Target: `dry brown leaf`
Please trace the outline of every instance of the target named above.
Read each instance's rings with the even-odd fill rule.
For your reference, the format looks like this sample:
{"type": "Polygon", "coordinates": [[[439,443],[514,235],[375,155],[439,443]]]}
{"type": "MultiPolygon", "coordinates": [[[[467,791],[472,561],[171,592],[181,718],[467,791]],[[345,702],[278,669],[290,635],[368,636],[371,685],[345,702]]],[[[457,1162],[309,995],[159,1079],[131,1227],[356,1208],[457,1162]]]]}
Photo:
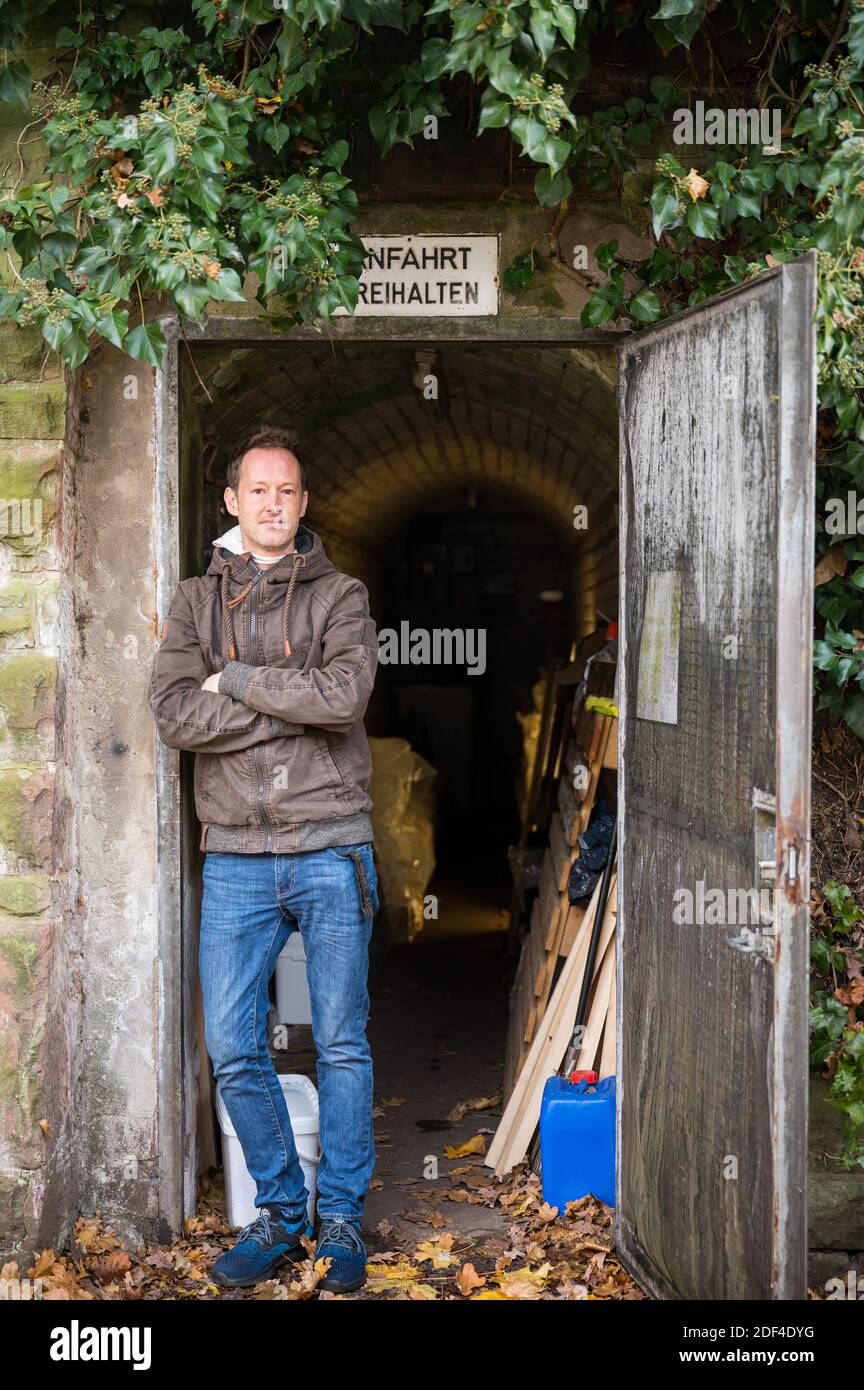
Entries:
{"type": "Polygon", "coordinates": [[[493,1108],[501,1103],[502,1097],[500,1092],[496,1092],[490,1096],[481,1097],[460,1101],[451,1109],[446,1118],[451,1122],[458,1123],[470,1109],[474,1111],[493,1108]]]}
{"type": "Polygon", "coordinates": [[[414,1258],[418,1263],[431,1262],[435,1268],[447,1268],[455,1262],[455,1258],[451,1253],[454,1237],[450,1232],[444,1232],[435,1241],[424,1241],[417,1247],[414,1253],[414,1258]]]}
{"type": "Polygon", "coordinates": [[[34,1262],[34,1264],[28,1272],[28,1276],[32,1278],[42,1277],[58,1262],[58,1258],[54,1249],[44,1249],[34,1262]]]}
{"type": "Polygon", "coordinates": [[[461,1293],[466,1296],[471,1294],[473,1290],[486,1284],[486,1278],[478,1274],[473,1264],[467,1263],[455,1274],[456,1282],[461,1293]]]}
{"type": "Polygon", "coordinates": [[[824,553],[816,564],[814,572],[814,588],[832,580],[835,576],[845,574],[847,567],[847,560],[841,547],[835,546],[824,553]]]}
{"type": "Polygon", "coordinates": [[[851,981],[849,988],[839,988],[834,991],[834,995],[840,1003],[847,1007],[858,1008],[864,1001],[864,979],[859,978],[851,981]]]}
{"type": "Polygon", "coordinates": [[[369,1263],[366,1268],[367,1276],[366,1287],[370,1293],[381,1292],[396,1289],[406,1289],[418,1280],[420,1272],[415,1266],[405,1259],[391,1266],[369,1263]]]}
{"type": "Polygon", "coordinates": [[[705,196],[710,186],[708,182],[696,169],[691,167],[688,174],[682,183],[684,187],[694,203],[701,198],[705,196]]]}
{"type": "Polygon", "coordinates": [[[128,1254],[124,1251],[117,1251],[107,1255],[105,1259],[91,1264],[90,1269],[92,1276],[102,1282],[115,1279],[131,1268],[131,1262],[128,1254]]]}
{"type": "Polygon", "coordinates": [[[457,1146],[444,1146],[444,1156],[449,1159],[462,1158],[474,1153],[486,1154],[486,1139],[484,1135],[478,1132],[472,1138],[457,1146]]]}

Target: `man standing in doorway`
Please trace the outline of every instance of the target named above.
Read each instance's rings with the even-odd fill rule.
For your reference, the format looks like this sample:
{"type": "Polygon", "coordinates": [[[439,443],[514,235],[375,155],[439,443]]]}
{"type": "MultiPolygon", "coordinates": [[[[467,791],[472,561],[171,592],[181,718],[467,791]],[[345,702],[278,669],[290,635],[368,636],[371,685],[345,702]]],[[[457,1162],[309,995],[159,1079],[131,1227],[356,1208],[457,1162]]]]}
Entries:
{"type": "Polygon", "coordinates": [[[364,584],[334,569],[318,536],[301,524],[308,502],[304,472],[290,432],[268,427],[245,441],[229,464],[224,504],[239,524],[216,540],[207,574],[178,584],[152,670],[149,697],[160,737],[169,747],[195,750],[195,799],[205,853],[199,963],[204,1002],[206,1043],[223,1099],[257,1187],[258,1216],[213,1266],[213,1278],[224,1287],[247,1286],[268,1278],[286,1262],[306,1258],[301,1236],[312,1237],[307,1192],[285,1100],[267,1045],[268,984],[289,934],[297,928],[304,942],[318,1067],[321,1143],[316,1256],[332,1259],[321,1288],[347,1292],[365,1283],[365,1249],[361,1233],[363,1202],[374,1167],[371,1055],[366,1037],[368,945],[378,900],[370,814],[371,757],[362,721],[373,685],[379,646],[364,584]]]}

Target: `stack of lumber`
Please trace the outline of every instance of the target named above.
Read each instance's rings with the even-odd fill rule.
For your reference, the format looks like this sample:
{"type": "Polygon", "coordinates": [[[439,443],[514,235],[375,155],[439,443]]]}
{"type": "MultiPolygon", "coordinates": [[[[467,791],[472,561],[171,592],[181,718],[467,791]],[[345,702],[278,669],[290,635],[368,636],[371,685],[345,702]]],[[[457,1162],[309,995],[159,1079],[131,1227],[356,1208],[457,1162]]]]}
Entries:
{"type": "MultiPolygon", "coordinates": [[[[538,1124],[545,1080],[557,1073],[566,1056],[574,1027],[602,880],[597,883],[593,897],[578,926],[576,936],[513,1087],[484,1161],[501,1177],[524,1158],[538,1124]]],[[[596,1069],[601,1078],[615,1072],[615,960],[614,933],[617,910],[617,873],[613,870],[596,953],[581,1049],[576,1061],[576,1069],[596,1069]]]]}
{"type": "Polygon", "coordinates": [[[586,915],[586,908],[570,905],[567,890],[570,869],[579,854],[578,837],[587,826],[595,803],[601,768],[614,765],[617,745],[617,721],[613,716],[591,715],[589,719],[577,721],[577,730],[568,742],[557,787],[557,809],[553,812],[549,826],[549,842],[544,854],[538,895],[533,904],[529,929],[524,939],[510,997],[510,1009],[505,1055],[503,1093],[506,1099],[514,1087],[548,1005],[561,959],[569,958],[586,915]],[[584,751],[578,743],[580,726],[583,730],[584,751]]]}

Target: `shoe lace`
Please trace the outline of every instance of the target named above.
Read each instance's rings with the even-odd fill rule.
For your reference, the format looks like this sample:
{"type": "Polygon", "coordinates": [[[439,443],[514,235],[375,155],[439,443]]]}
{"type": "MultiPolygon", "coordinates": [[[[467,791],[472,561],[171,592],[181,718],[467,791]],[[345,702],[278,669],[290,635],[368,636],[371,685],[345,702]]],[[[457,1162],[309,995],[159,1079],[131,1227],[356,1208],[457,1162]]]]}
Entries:
{"type": "Polygon", "coordinates": [[[273,1224],[270,1212],[266,1207],[262,1207],[257,1217],[241,1230],[238,1242],[249,1238],[264,1249],[276,1242],[273,1230],[273,1224]]]}
{"type": "Polygon", "coordinates": [[[339,1216],[324,1218],[319,1231],[318,1244],[330,1243],[363,1252],[363,1245],[355,1226],[349,1218],[339,1216]]]}

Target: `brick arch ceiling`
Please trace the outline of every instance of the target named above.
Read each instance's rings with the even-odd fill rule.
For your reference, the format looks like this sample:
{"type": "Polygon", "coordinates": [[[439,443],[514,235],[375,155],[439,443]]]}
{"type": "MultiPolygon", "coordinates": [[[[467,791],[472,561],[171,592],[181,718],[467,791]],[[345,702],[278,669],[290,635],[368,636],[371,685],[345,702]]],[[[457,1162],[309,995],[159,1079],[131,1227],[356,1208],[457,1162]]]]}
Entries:
{"type": "Polygon", "coordinates": [[[452,490],[463,497],[470,486],[542,516],[564,541],[596,543],[614,534],[617,481],[617,419],[610,367],[578,349],[442,344],[435,349],[383,342],[373,345],[195,349],[195,389],[210,450],[210,476],[220,479],[234,442],[260,422],[287,424],[299,431],[310,496],[309,520],[326,519],[327,531],[374,545],[452,490]],[[421,356],[421,375],[432,371],[439,383],[438,401],[427,401],[411,380],[417,365],[415,354],[436,351],[434,362],[421,356]],[[589,507],[589,535],[573,530],[573,507],[581,502],[589,507]]]}

